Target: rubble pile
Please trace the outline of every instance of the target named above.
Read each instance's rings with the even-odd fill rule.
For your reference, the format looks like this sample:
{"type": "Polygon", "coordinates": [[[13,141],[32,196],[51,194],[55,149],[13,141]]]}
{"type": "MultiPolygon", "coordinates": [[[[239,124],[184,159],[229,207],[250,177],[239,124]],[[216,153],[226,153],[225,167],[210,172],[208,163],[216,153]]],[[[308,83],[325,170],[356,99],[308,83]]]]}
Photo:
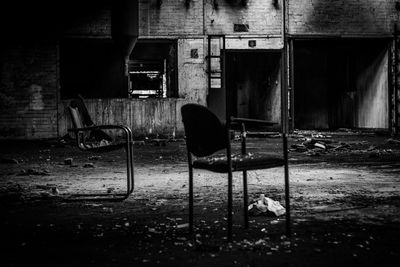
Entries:
{"type": "Polygon", "coordinates": [[[291,149],[288,151],[295,152],[305,153],[311,156],[316,156],[326,152],[335,151],[348,151],[352,149],[352,146],[348,143],[334,141],[330,136],[324,136],[319,134],[317,135],[312,135],[312,137],[304,137],[297,140],[299,143],[291,145],[291,149]]]}
{"type": "Polygon", "coordinates": [[[338,141],[334,139],[329,135],[325,135],[318,133],[311,133],[309,137],[306,136],[297,132],[292,137],[297,138],[297,143],[291,145],[290,152],[296,152],[305,154],[311,156],[319,156],[323,154],[332,153],[357,153],[361,154],[366,153],[371,157],[378,157],[383,154],[389,154],[393,152],[391,148],[387,148],[387,145],[391,146],[395,146],[400,145],[400,140],[395,139],[391,138],[387,139],[383,144],[378,146],[370,145],[368,141],[338,141]]]}

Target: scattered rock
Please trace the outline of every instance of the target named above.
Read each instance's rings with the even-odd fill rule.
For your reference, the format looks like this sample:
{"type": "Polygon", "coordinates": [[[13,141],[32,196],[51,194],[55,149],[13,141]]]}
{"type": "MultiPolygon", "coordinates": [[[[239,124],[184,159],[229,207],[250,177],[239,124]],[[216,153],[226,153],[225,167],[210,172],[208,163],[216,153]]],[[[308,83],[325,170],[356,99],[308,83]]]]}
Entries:
{"type": "Polygon", "coordinates": [[[144,146],[145,145],[145,141],[143,140],[139,141],[133,141],[133,144],[139,146],[144,146]]]}
{"type": "Polygon", "coordinates": [[[350,129],[346,128],[339,128],[335,131],[338,132],[345,132],[349,133],[354,132],[350,129]]]}
{"type": "Polygon", "coordinates": [[[326,148],[327,147],[323,144],[317,142],[317,143],[314,144],[314,147],[319,148],[325,150],[326,148]]]}
{"type": "Polygon", "coordinates": [[[93,163],[86,163],[82,166],[85,168],[94,168],[95,167],[93,163]]]}
{"type": "Polygon", "coordinates": [[[58,188],[56,187],[54,187],[51,189],[52,193],[52,194],[57,195],[60,193],[58,188]]]}
{"type": "Polygon", "coordinates": [[[334,150],[336,151],[343,150],[347,150],[351,148],[351,147],[350,145],[345,143],[342,143],[338,146],[334,147],[333,151],[334,150]]]}
{"type": "Polygon", "coordinates": [[[175,227],[178,229],[180,229],[189,227],[189,223],[183,223],[185,224],[180,224],[175,227]]]}
{"type": "Polygon", "coordinates": [[[73,161],[73,159],[71,158],[68,158],[64,159],[64,164],[67,165],[72,165],[73,161]]]}
{"type": "Polygon", "coordinates": [[[115,191],[115,188],[113,187],[109,187],[111,188],[107,188],[107,193],[110,194],[115,191]]]}
{"type": "Polygon", "coordinates": [[[166,146],[166,145],[168,141],[167,139],[161,139],[158,138],[150,140],[150,142],[153,142],[155,146],[166,146]]]}
{"type": "Polygon", "coordinates": [[[263,239],[260,239],[256,241],[250,241],[246,239],[245,239],[242,241],[237,243],[237,244],[241,250],[257,251],[267,249],[270,247],[270,243],[263,239]]]}
{"type": "Polygon", "coordinates": [[[307,152],[308,150],[309,149],[302,144],[293,144],[291,147],[294,149],[292,150],[298,152],[302,153],[303,152],[307,152]]]}

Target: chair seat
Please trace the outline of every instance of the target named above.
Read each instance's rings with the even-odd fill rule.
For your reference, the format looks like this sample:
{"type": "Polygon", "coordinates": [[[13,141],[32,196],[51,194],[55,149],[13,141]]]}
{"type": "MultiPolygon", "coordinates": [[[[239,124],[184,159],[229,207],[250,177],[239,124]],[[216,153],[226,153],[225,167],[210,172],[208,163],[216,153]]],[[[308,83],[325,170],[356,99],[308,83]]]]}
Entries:
{"type": "Polygon", "coordinates": [[[120,149],[126,146],[126,143],[109,143],[105,145],[96,143],[98,144],[86,144],[86,146],[84,149],[84,150],[101,153],[108,152],[120,149]]]}
{"type": "MultiPolygon", "coordinates": [[[[250,154],[249,153],[244,155],[240,154],[232,156],[232,170],[235,171],[251,170],[272,168],[282,166],[284,165],[284,159],[267,155],[250,154]]],[[[228,167],[227,158],[224,154],[224,156],[219,156],[200,158],[193,161],[193,168],[200,169],[204,169],[220,173],[228,173],[228,167]]]]}

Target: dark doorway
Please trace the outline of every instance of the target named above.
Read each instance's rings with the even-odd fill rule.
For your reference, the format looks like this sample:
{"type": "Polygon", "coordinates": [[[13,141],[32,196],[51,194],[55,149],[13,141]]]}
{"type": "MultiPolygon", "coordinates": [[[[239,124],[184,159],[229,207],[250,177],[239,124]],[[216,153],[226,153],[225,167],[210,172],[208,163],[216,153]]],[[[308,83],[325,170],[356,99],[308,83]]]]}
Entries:
{"type": "Polygon", "coordinates": [[[234,116],[255,119],[259,119],[280,122],[281,111],[280,84],[280,61],[281,55],[280,51],[226,51],[226,88],[228,96],[228,114],[234,116]]]}
{"type": "Polygon", "coordinates": [[[388,96],[388,40],[368,39],[347,39],[345,40],[298,40],[294,42],[294,106],[295,128],[302,129],[320,129],[357,128],[387,129],[389,127],[388,96]]]}

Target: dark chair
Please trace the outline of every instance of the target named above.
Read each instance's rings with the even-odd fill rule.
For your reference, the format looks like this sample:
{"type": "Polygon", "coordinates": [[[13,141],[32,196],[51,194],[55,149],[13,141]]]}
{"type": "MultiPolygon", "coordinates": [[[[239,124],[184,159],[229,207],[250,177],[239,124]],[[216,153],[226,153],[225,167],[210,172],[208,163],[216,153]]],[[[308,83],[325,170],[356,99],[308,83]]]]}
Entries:
{"type": "Polygon", "coordinates": [[[104,153],[124,148],[126,152],[127,180],[126,187],[126,191],[109,194],[110,193],[88,194],[74,194],[69,197],[70,200],[124,200],[133,192],[134,186],[133,152],[132,130],[129,127],[121,125],[95,125],[90,116],[85,105],[84,100],[80,95],[79,98],[71,101],[68,107],[72,122],[73,128],[67,131],[71,132],[75,134],[77,147],[81,150],[99,153],[104,153]],[[106,133],[102,130],[114,130],[121,131],[124,136],[124,142],[116,142],[106,133]]]}
{"type": "Polygon", "coordinates": [[[289,183],[287,149],[287,136],[283,133],[283,157],[275,157],[264,155],[250,155],[246,153],[246,125],[259,125],[270,126],[275,123],[259,120],[236,118],[231,118],[229,123],[225,125],[206,107],[196,104],[187,104],[181,107],[182,118],[184,126],[187,149],[189,170],[189,230],[193,235],[193,169],[205,169],[213,172],[224,173],[228,173],[228,198],[227,235],[228,241],[232,241],[232,172],[237,171],[243,171],[244,213],[244,227],[248,228],[249,224],[248,219],[247,170],[265,169],[284,166],[285,180],[286,234],[290,237],[290,217],[289,194],[289,183]],[[238,155],[231,155],[231,137],[235,129],[241,131],[241,153],[238,155]],[[209,156],[222,149],[226,149],[226,156],[213,158],[209,156]],[[196,156],[197,160],[192,160],[192,155],[196,156]]]}

